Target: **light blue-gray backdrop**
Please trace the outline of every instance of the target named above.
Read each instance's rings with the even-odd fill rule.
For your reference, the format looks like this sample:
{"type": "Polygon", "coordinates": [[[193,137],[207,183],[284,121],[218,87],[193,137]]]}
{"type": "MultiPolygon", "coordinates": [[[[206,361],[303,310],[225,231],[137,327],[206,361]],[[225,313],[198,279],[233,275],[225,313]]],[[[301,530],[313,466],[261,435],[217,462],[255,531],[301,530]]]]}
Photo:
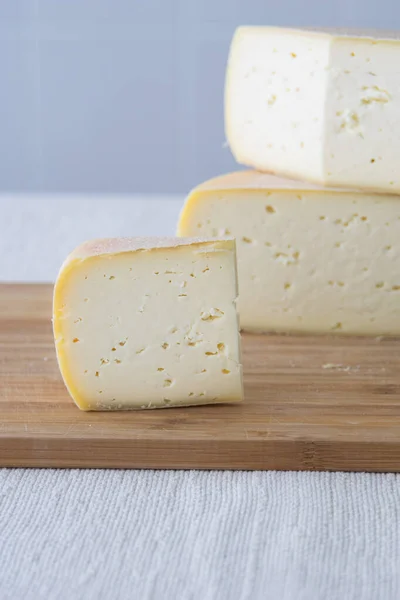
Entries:
{"type": "Polygon", "coordinates": [[[235,164],[224,142],[223,117],[223,88],[225,66],[231,35],[238,24],[308,25],[395,28],[400,26],[400,0],[186,0],[0,0],[0,190],[36,191],[125,192],[185,192],[203,179],[235,168],[235,164]]]}

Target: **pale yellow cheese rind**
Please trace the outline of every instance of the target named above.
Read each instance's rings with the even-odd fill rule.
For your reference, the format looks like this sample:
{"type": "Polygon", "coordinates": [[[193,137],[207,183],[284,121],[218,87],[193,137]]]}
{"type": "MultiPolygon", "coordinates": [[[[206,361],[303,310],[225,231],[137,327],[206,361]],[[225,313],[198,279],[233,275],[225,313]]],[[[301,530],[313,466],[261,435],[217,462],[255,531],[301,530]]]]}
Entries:
{"type": "MultiPolygon", "coordinates": [[[[207,191],[214,191],[263,190],[270,191],[274,190],[313,191],[318,191],[322,192],[329,191],[339,193],[343,193],[343,188],[328,187],[310,182],[282,177],[270,173],[251,170],[243,170],[229,173],[214,177],[196,186],[190,193],[190,195],[200,192],[207,191]]],[[[357,192],[363,195],[364,191],[362,189],[356,190],[350,189],[346,190],[353,193],[357,192]]]]}
{"type": "Polygon", "coordinates": [[[310,27],[288,28],[273,26],[241,26],[236,29],[235,35],[245,34],[249,32],[271,33],[275,33],[281,36],[291,36],[296,35],[308,38],[337,39],[344,38],[348,40],[360,41],[389,42],[398,43],[400,40],[400,32],[392,30],[364,28],[329,27],[310,27]]]}
{"type": "Polygon", "coordinates": [[[81,410],[107,410],[153,408],[240,401],[243,395],[240,358],[240,344],[236,306],[237,290],[235,244],[233,239],[215,240],[196,238],[186,240],[171,238],[117,238],[88,242],[76,249],[67,259],[61,269],[54,288],[53,313],[53,327],[59,367],[69,393],[81,410]]]}

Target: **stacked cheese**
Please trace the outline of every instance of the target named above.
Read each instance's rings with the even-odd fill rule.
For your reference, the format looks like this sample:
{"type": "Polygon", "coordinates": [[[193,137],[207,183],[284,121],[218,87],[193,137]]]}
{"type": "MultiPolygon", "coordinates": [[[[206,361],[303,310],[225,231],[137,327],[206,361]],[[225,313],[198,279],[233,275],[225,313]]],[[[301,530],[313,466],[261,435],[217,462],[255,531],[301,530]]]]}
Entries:
{"type": "Polygon", "coordinates": [[[379,39],[367,37],[334,36],[330,34],[272,28],[245,27],[238,30],[233,41],[228,67],[226,87],[226,127],[228,140],[233,153],[238,162],[264,171],[269,171],[326,185],[368,189],[378,192],[400,193],[400,175],[397,156],[400,150],[400,42],[393,38],[379,39]]]}
{"type": "Polygon", "coordinates": [[[329,332],[379,335],[400,333],[400,198],[393,194],[400,193],[400,73],[398,67],[400,44],[393,35],[381,39],[275,28],[245,27],[238,30],[234,37],[227,71],[225,116],[227,139],[234,155],[239,162],[259,170],[304,179],[300,182],[255,172],[240,172],[214,179],[196,188],[189,196],[181,216],[178,235],[233,235],[237,240],[239,287],[239,309],[242,328],[255,331],[284,331],[329,332]]]}
{"type": "Polygon", "coordinates": [[[398,164],[400,149],[400,44],[392,38],[334,36],[330,34],[269,28],[240,28],[234,38],[228,67],[226,89],[226,128],[228,141],[237,160],[258,170],[303,179],[304,183],[253,171],[233,173],[207,182],[190,193],[181,215],[177,234],[193,239],[111,239],[84,244],[69,256],[61,269],[54,293],[54,331],[59,365],[66,384],[77,405],[84,410],[137,409],[239,401],[242,397],[240,350],[236,305],[236,257],[233,237],[237,239],[240,319],[242,328],[254,331],[330,332],[379,335],[400,333],[400,197],[400,174],[398,164]]]}

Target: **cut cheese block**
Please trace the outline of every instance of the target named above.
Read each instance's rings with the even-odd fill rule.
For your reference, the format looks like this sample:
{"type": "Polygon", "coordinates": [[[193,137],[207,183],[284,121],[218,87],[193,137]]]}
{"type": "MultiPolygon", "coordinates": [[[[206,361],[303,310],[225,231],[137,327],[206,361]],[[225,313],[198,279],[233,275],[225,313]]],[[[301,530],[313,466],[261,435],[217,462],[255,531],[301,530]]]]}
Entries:
{"type": "Polygon", "coordinates": [[[191,192],[183,209],[178,229],[178,235],[186,236],[198,233],[215,236],[236,236],[238,261],[240,322],[243,329],[257,331],[329,332],[380,335],[400,334],[400,198],[393,195],[377,195],[323,188],[304,183],[280,179],[271,175],[248,171],[235,173],[210,180],[191,192]]]}
{"type": "Polygon", "coordinates": [[[152,408],[241,401],[242,397],[240,351],[236,303],[237,291],[235,240],[208,240],[200,238],[185,240],[170,238],[115,238],[84,243],[69,256],[62,267],[55,285],[53,324],[58,361],[66,386],[79,408],[86,410],[129,409],[152,408]]]}
{"type": "Polygon", "coordinates": [[[400,42],[398,33],[364,33],[365,37],[333,33],[285,29],[273,27],[240,27],[234,36],[227,69],[225,103],[226,137],[237,162],[262,170],[333,186],[359,188],[395,193],[400,193],[400,170],[398,164],[400,148],[400,42]]]}

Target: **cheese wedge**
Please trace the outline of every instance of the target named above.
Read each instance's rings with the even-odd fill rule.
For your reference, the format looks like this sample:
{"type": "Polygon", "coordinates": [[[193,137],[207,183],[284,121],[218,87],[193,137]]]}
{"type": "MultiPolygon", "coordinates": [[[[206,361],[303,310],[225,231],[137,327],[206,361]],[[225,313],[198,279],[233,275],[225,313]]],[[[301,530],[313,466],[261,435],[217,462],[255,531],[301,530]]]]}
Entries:
{"type": "Polygon", "coordinates": [[[158,238],[120,238],[99,240],[83,244],[67,258],[59,274],[54,291],[53,326],[58,360],[62,376],[73,399],[81,410],[105,410],[154,408],[213,403],[236,402],[242,399],[242,374],[236,303],[237,292],[235,242],[231,239],[222,240],[158,238]]]}
{"type": "Polygon", "coordinates": [[[225,108],[226,136],[234,157],[240,163],[262,170],[332,186],[359,188],[392,193],[400,193],[400,170],[398,164],[400,149],[400,49],[399,33],[364,33],[365,37],[332,33],[264,27],[242,27],[237,30],[232,43],[226,78],[225,108]]]}
{"type": "Polygon", "coordinates": [[[271,175],[248,171],[234,173],[208,181],[191,192],[182,211],[178,228],[178,235],[235,236],[237,241],[240,322],[243,329],[253,331],[327,332],[378,335],[400,335],[400,198],[393,195],[374,195],[357,192],[322,188],[310,184],[280,179],[271,175]]]}

